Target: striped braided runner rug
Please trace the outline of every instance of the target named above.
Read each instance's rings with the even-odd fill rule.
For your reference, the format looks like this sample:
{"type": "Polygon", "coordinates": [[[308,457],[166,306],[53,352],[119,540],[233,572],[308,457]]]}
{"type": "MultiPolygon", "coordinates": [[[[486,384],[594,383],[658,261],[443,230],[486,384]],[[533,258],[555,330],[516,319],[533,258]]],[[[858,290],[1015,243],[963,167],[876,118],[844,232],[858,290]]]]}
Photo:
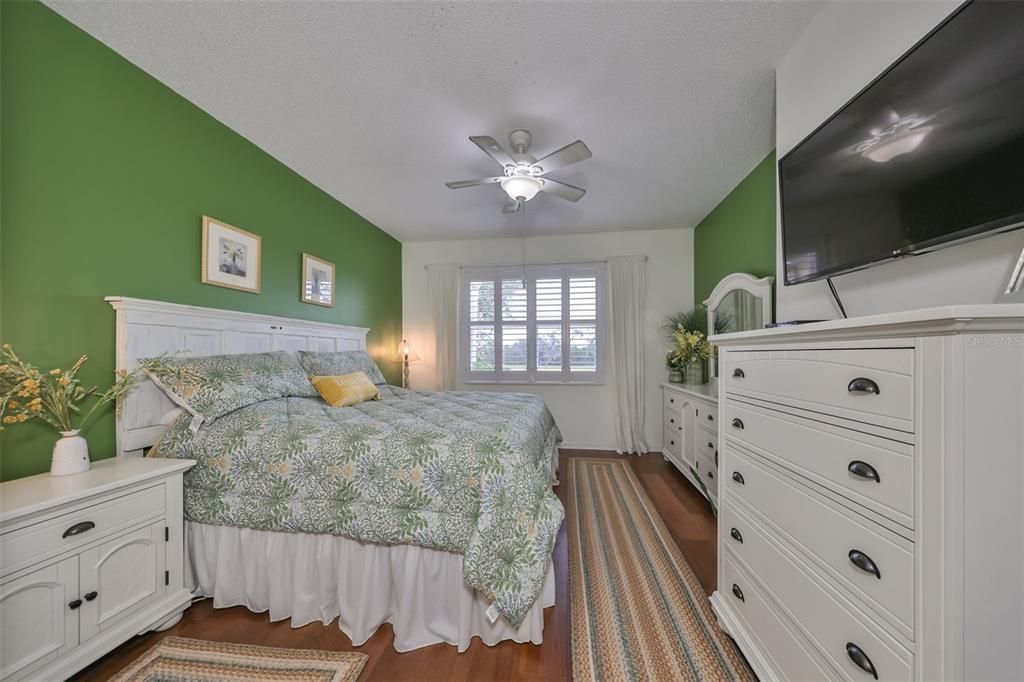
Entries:
{"type": "Polygon", "coordinates": [[[719,628],[706,594],[626,461],[622,460],[573,457],[568,460],[567,484],[571,629],[573,677],[576,682],[624,680],[752,680],[756,679],[730,638],[719,628]]]}

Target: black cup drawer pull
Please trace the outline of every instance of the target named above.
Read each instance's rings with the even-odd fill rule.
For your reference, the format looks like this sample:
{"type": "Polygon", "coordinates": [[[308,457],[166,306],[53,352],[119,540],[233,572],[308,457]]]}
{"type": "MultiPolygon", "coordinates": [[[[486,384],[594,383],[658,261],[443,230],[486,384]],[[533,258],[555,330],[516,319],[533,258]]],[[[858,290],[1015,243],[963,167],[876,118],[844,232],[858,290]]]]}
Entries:
{"type": "Polygon", "coordinates": [[[62,538],[67,538],[85,532],[94,528],[95,527],[95,523],[91,521],[84,521],[73,525],[64,531],[62,538]]]}
{"type": "Polygon", "coordinates": [[[869,480],[873,480],[876,482],[880,482],[880,477],[876,469],[868,463],[858,460],[853,460],[848,465],[848,469],[849,473],[861,478],[869,480]]]}
{"type": "Polygon", "coordinates": [[[744,478],[740,472],[734,471],[732,474],[732,480],[737,483],[742,485],[746,484],[744,478]]]}
{"type": "Polygon", "coordinates": [[[878,384],[869,378],[859,377],[850,381],[848,385],[848,392],[853,393],[866,393],[878,395],[880,394],[880,390],[878,384]]]}
{"type": "Polygon", "coordinates": [[[85,601],[93,601],[98,596],[98,592],[94,591],[91,591],[82,596],[84,596],[85,601]]]}
{"type": "Polygon", "coordinates": [[[732,591],[735,596],[741,601],[745,602],[745,598],[742,591],[738,585],[734,583],[732,587],[732,591]]]}
{"type": "Polygon", "coordinates": [[[731,537],[736,541],[742,544],[743,542],[742,534],[734,526],[730,531],[731,537]]]}
{"type": "Polygon", "coordinates": [[[874,679],[878,680],[878,674],[873,664],[870,659],[859,646],[849,641],[846,645],[847,655],[853,663],[866,672],[872,675],[874,679]]]}
{"type": "Polygon", "coordinates": [[[850,562],[859,569],[867,573],[874,574],[876,578],[881,579],[880,570],[873,560],[869,556],[857,549],[851,549],[848,554],[850,562]]]}
{"type": "Polygon", "coordinates": [[[734,418],[731,423],[732,427],[742,430],[745,428],[742,420],[738,418],[734,418]]]}
{"type": "Polygon", "coordinates": [[[735,368],[732,375],[735,378],[745,378],[745,373],[743,369],[741,368],[735,368]]]}
{"type": "Polygon", "coordinates": [[[709,413],[708,415],[707,413],[706,419],[713,422],[714,420],[714,419],[713,415],[709,413]]]}
{"type": "Polygon", "coordinates": [[[714,478],[713,473],[714,472],[708,471],[707,473],[707,477],[710,479],[712,479],[714,478]]]}
{"type": "Polygon", "coordinates": [[[82,599],[76,599],[68,603],[68,607],[72,610],[78,609],[82,604],[82,599]]]}
{"type": "Polygon", "coordinates": [[[707,445],[708,448],[710,449],[714,449],[714,443],[709,441],[707,445]]]}

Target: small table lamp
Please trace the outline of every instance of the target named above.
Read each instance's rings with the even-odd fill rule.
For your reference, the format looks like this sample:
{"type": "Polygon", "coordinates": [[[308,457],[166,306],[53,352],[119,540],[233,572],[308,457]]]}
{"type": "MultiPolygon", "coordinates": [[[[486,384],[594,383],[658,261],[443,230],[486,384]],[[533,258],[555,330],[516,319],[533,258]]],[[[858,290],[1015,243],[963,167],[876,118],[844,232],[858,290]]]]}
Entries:
{"type": "Polygon", "coordinates": [[[394,361],[403,363],[403,381],[402,388],[409,388],[409,366],[410,362],[420,361],[419,356],[410,347],[407,340],[403,339],[394,357],[394,361]]]}

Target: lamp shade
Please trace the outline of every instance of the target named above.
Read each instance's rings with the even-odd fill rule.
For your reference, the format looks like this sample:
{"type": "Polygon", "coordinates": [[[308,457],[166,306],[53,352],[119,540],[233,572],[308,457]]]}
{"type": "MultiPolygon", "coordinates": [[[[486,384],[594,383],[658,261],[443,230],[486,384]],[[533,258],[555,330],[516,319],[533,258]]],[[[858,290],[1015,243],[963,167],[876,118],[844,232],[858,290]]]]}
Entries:
{"type": "Polygon", "coordinates": [[[393,359],[397,362],[403,362],[407,360],[410,362],[419,361],[420,359],[418,355],[410,347],[407,340],[403,339],[396,352],[393,359]]]}
{"type": "Polygon", "coordinates": [[[520,176],[513,176],[501,181],[501,187],[513,200],[528,201],[532,199],[540,190],[542,186],[542,181],[535,178],[520,176]]]}

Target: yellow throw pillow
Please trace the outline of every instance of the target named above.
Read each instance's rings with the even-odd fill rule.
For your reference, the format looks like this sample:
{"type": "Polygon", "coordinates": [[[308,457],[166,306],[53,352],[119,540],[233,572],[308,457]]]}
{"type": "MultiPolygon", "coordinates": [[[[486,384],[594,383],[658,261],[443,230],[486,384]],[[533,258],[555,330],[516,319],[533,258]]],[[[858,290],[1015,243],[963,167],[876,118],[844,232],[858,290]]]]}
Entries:
{"type": "Polygon", "coordinates": [[[363,371],[337,376],[311,376],[310,381],[325,401],[333,407],[351,406],[369,400],[380,400],[379,390],[363,371]]]}

